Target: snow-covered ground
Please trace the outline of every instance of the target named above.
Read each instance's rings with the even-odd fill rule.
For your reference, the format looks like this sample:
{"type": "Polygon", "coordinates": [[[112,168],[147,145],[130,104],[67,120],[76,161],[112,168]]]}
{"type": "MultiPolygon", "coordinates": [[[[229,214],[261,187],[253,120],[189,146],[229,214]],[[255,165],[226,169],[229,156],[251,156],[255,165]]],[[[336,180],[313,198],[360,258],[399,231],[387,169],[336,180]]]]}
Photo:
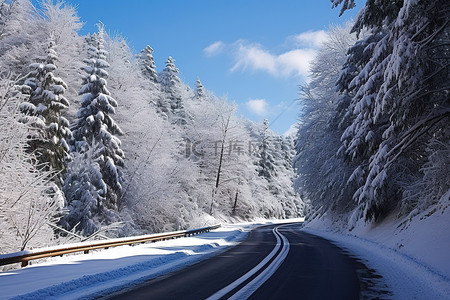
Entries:
{"type": "Polygon", "coordinates": [[[248,224],[225,225],[214,231],[190,237],[133,246],[125,246],[117,247],[106,250],[95,251],[89,254],[69,255],[62,257],[52,258],[42,263],[38,263],[21,269],[0,273],[0,299],[71,299],[90,298],[138,284],[144,281],[181,268],[216,254],[235,244],[244,238],[251,229],[258,225],[258,223],[246,223],[248,224]]]}
{"type": "MultiPolygon", "coordinates": [[[[71,255],[55,258],[21,269],[0,273],[0,299],[75,299],[96,297],[139,284],[147,280],[181,268],[212,256],[244,239],[249,231],[259,225],[271,223],[282,223],[286,220],[268,222],[261,220],[257,222],[227,225],[214,231],[196,236],[140,245],[132,247],[126,246],[97,251],[89,254],[71,255]]],[[[365,264],[382,276],[383,283],[387,285],[393,299],[450,299],[450,248],[449,227],[450,213],[448,209],[425,218],[418,214],[405,228],[397,219],[388,220],[377,226],[358,226],[350,232],[342,232],[325,218],[308,223],[303,230],[329,239],[355,256],[361,258],[365,264]]]]}
{"type": "Polygon", "coordinates": [[[20,269],[0,273],[0,299],[89,299],[137,285],[145,281],[182,268],[217,254],[245,238],[249,231],[258,226],[269,224],[292,222],[302,222],[304,218],[283,220],[271,220],[259,219],[254,222],[229,225],[224,225],[216,230],[195,236],[133,246],[122,246],[109,249],[95,251],[88,254],[74,254],[61,257],[50,258],[43,262],[33,262],[30,266],[20,269]]]}
{"type": "Polygon", "coordinates": [[[331,223],[326,217],[312,221],[305,226],[304,230],[310,233],[318,235],[330,240],[342,248],[349,250],[349,252],[362,259],[367,266],[374,269],[382,276],[385,283],[393,294],[392,299],[450,299],[450,209],[445,209],[432,213],[428,211],[416,216],[407,222],[398,220],[395,216],[382,222],[381,224],[368,226],[360,223],[351,231],[343,232],[337,228],[342,228],[341,226],[331,223]]]}

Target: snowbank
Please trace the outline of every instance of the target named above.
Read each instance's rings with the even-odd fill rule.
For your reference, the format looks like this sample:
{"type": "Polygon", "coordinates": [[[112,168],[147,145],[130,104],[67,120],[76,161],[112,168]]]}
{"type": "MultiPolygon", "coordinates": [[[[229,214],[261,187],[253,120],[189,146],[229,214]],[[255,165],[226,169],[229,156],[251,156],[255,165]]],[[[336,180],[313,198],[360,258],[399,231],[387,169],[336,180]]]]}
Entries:
{"type": "Polygon", "coordinates": [[[350,231],[341,231],[342,224],[335,224],[325,217],[311,221],[305,227],[304,231],[321,236],[334,242],[341,247],[347,249],[365,262],[367,266],[374,269],[383,277],[385,282],[393,293],[394,299],[450,299],[450,208],[431,213],[427,211],[410,219],[399,220],[392,216],[376,226],[360,223],[350,231]]]}
{"type": "Polygon", "coordinates": [[[235,244],[244,238],[251,229],[259,224],[226,225],[214,231],[190,237],[133,246],[124,246],[98,251],[88,254],[70,255],[62,257],[53,258],[43,263],[36,264],[22,269],[0,273],[0,299],[77,299],[85,297],[93,298],[138,284],[150,279],[194,263],[218,253],[235,244]]]}

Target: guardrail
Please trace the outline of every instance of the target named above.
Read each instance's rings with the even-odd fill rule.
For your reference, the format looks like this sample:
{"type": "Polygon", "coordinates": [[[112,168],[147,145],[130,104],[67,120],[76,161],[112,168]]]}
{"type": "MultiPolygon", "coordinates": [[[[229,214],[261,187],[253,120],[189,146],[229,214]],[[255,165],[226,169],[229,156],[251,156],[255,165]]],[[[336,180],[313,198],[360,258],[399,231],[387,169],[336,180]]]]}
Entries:
{"type": "Polygon", "coordinates": [[[155,234],[130,237],[98,241],[63,245],[53,247],[36,249],[27,251],[23,251],[0,255],[0,266],[17,263],[21,263],[21,266],[24,267],[28,265],[29,261],[38,259],[58,256],[62,256],[65,254],[80,252],[89,253],[89,251],[97,249],[106,249],[117,246],[139,244],[147,242],[153,242],[177,238],[191,236],[213,230],[218,228],[222,225],[216,225],[197,229],[155,234]]]}

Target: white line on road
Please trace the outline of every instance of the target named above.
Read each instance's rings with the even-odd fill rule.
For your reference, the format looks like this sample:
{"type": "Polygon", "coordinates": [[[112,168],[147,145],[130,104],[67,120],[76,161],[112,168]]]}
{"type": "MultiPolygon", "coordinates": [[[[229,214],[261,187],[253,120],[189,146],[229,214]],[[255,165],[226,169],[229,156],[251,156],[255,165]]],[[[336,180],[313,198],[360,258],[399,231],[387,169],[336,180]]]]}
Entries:
{"type": "Polygon", "coordinates": [[[271,277],[282,263],[289,252],[289,242],[278,230],[279,226],[272,230],[276,238],[276,245],[269,255],[256,266],[248,272],[230,284],[209,297],[205,300],[215,300],[219,299],[240,285],[252,276],[267,264],[281,247],[281,239],[283,242],[283,246],[281,251],[271,264],[255,278],[228,299],[246,299],[262,285],[266,281],[271,277]]]}

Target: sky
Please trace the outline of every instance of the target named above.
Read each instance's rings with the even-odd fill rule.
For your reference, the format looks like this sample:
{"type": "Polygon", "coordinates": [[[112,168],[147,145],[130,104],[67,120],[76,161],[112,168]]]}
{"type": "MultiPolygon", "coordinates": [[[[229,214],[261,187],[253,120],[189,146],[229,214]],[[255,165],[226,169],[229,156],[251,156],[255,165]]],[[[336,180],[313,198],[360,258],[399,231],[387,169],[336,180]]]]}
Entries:
{"type": "Polygon", "coordinates": [[[338,8],[332,9],[330,0],[270,0],[173,0],[169,1],[137,0],[120,1],[116,0],[67,0],[77,8],[79,17],[85,24],[80,34],[96,32],[95,24],[100,20],[111,35],[120,34],[125,37],[133,51],[137,53],[148,44],[153,48],[157,71],[161,71],[168,56],[172,56],[180,72],[180,78],[193,88],[198,77],[206,88],[215,94],[238,104],[238,114],[257,122],[268,119],[271,128],[280,134],[286,133],[297,120],[300,108],[298,97],[298,86],[307,81],[309,63],[323,40],[330,25],[343,24],[356,16],[364,1],[357,1],[357,7],[340,17],[338,8]]]}

